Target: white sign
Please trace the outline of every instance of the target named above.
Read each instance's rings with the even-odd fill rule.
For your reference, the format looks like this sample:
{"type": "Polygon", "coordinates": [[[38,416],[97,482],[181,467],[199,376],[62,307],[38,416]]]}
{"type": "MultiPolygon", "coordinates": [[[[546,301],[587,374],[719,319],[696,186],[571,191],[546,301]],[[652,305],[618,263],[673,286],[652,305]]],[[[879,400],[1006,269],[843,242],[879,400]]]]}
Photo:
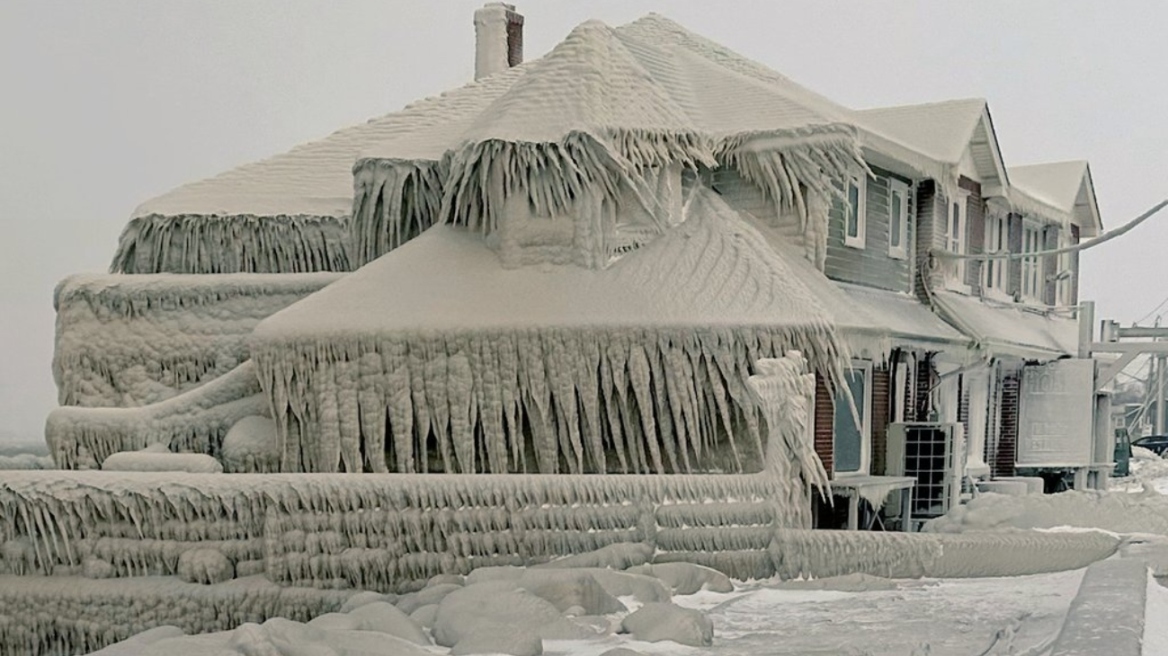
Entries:
{"type": "Polygon", "coordinates": [[[1016,464],[1020,467],[1077,467],[1091,465],[1093,452],[1094,408],[1094,384],[1095,362],[1088,359],[1066,359],[1039,366],[1024,366],[1021,382],[1016,464]]]}

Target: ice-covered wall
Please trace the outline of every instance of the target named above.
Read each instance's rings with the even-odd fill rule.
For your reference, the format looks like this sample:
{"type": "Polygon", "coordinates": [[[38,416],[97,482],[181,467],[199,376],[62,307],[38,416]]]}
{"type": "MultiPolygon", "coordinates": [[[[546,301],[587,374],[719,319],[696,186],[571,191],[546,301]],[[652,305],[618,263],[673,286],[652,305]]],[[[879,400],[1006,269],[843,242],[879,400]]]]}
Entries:
{"type": "Polygon", "coordinates": [[[596,328],[531,328],[517,330],[387,335],[383,338],[317,337],[260,340],[252,346],[261,382],[272,402],[284,449],[283,471],[409,472],[676,473],[700,471],[757,472],[764,451],[757,407],[745,387],[754,362],[802,346],[820,369],[835,365],[834,342],[827,336],[799,327],[724,328],[705,330],[662,327],[596,328]]]}
{"type": "Polygon", "coordinates": [[[266,416],[270,413],[268,402],[261,392],[251,360],[245,362],[216,379],[158,403],[134,408],[108,408],[60,407],[51,412],[46,423],[46,437],[51,455],[59,467],[66,469],[94,468],[115,453],[140,450],[154,444],[164,445],[174,452],[204,454],[218,457],[225,437],[233,425],[247,417],[266,416]]]}
{"type": "Polygon", "coordinates": [[[144,578],[104,581],[99,585],[87,579],[68,577],[18,577],[0,574],[0,656],[72,656],[98,650],[156,626],[174,626],[189,634],[229,630],[246,622],[262,622],[268,618],[279,617],[305,622],[321,614],[339,610],[352,591],[297,589],[277,586],[255,577],[247,581],[211,587],[178,581],[172,578],[144,578]]]}
{"type": "Polygon", "coordinates": [[[241,215],[191,214],[171,215],[149,214],[133,218],[123,231],[110,268],[111,272],[137,274],[172,273],[195,274],[344,272],[352,269],[348,248],[349,234],[347,217],[300,215],[241,215]]]}
{"type": "Polygon", "coordinates": [[[341,277],[336,273],[305,274],[149,275],[87,274],[71,276],[60,283],[56,291],[57,333],[53,366],[61,405],[98,407],[130,407],[155,403],[224,374],[248,359],[247,339],[257,322],[341,277]]]}

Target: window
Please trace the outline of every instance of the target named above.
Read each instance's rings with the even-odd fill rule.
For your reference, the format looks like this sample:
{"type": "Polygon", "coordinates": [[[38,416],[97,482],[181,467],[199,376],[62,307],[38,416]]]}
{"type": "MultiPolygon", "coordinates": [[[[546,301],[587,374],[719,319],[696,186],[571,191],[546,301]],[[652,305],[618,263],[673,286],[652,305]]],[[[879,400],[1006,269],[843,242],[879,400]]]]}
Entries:
{"type": "Polygon", "coordinates": [[[890,182],[889,205],[889,256],[900,259],[907,259],[907,230],[909,217],[908,198],[908,185],[901,181],[895,179],[890,182]]]}
{"type": "MultiPolygon", "coordinates": [[[[1023,296],[1032,299],[1041,299],[1043,290],[1042,262],[1040,257],[1023,257],[1021,264],[1021,291],[1023,296]]],[[[1023,227],[1023,237],[1022,250],[1023,254],[1037,253],[1042,250],[1042,230],[1039,225],[1027,222],[1023,227]]]]}
{"type": "Polygon", "coordinates": [[[845,245],[850,247],[865,248],[866,200],[866,181],[862,174],[851,178],[848,180],[846,213],[845,220],[845,245]]]}
{"type": "Polygon", "coordinates": [[[871,362],[859,363],[846,371],[846,382],[860,419],[860,426],[856,425],[851,405],[844,394],[837,392],[834,403],[833,443],[834,455],[834,468],[837,473],[868,473],[871,444],[870,421],[870,396],[871,362]]]}
{"type": "MultiPolygon", "coordinates": [[[[1005,216],[994,216],[988,218],[986,224],[986,232],[985,249],[987,253],[1003,253],[1008,249],[1006,220],[1005,216]]],[[[1008,290],[1005,278],[1007,261],[1003,259],[989,259],[983,265],[985,279],[984,286],[987,290],[994,290],[1004,293],[1008,290]]]]}
{"type": "MultiPolygon", "coordinates": [[[[956,254],[965,254],[965,212],[967,193],[962,190],[958,194],[956,199],[951,203],[947,218],[947,222],[945,234],[945,247],[947,251],[956,254]]],[[[959,283],[965,283],[966,262],[962,258],[954,261],[948,271],[950,280],[959,283]]]]}

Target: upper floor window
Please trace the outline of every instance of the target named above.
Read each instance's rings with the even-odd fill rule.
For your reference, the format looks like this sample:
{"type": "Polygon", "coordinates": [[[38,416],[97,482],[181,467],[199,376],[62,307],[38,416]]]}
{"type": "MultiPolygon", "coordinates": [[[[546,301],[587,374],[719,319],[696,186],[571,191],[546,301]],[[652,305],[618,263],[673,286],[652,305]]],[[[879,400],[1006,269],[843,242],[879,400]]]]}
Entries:
{"type": "MultiPolygon", "coordinates": [[[[1004,253],[1008,247],[1006,220],[1005,216],[990,216],[986,222],[986,230],[985,249],[987,253],[1004,253]]],[[[1006,281],[1007,263],[1006,259],[989,259],[983,263],[985,289],[998,291],[1004,293],[1008,290],[1006,281]]]]}
{"type": "MultiPolygon", "coordinates": [[[[945,235],[945,250],[955,254],[965,254],[966,243],[965,236],[965,210],[968,193],[961,190],[950,204],[947,216],[945,235]]],[[[964,259],[956,259],[948,272],[951,280],[958,283],[965,283],[966,263],[964,259]]]]}
{"type": "Polygon", "coordinates": [[[866,218],[866,180],[862,174],[850,178],[847,187],[847,199],[844,236],[845,245],[857,248],[864,248],[865,244],[866,218]]]}
{"type": "Polygon", "coordinates": [[[889,204],[889,256],[894,258],[903,259],[907,257],[908,227],[909,216],[908,199],[908,185],[899,180],[894,179],[890,181],[889,204]]]}
{"type": "MultiPolygon", "coordinates": [[[[1041,299],[1043,294],[1043,264],[1041,258],[1037,256],[1023,258],[1021,264],[1021,291],[1023,296],[1032,299],[1041,299]]],[[[1023,225],[1022,254],[1039,253],[1042,249],[1042,229],[1038,224],[1027,222],[1023,225]]]]}

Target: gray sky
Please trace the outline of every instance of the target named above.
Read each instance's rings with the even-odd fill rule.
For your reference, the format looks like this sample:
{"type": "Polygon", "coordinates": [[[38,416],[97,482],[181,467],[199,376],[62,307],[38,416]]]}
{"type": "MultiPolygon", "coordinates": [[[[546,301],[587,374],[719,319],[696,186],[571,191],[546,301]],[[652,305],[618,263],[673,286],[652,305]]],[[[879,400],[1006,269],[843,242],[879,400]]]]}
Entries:
{"type": "MultiPolygon", "coordinates": [[[[52,286],[68,273],[106,270],[122,227],[137,204],[177,186],[271,154],[466,82],[473,74],[473,12],[482,1],[169,0],[165,2],[127,1],[3,0],[0,4],[0,283],[0,442],[7,436],[38,437],[56,396],[50,369],[53,335],[52,286]]],[[[543,54],[580,22],[595,17],[615,26],[655,10],[848,106],[867,107],[979,96],[987,98],[1007,165],[1082,158],[1090,160],[1106,228],[1118,226],[1168,195],[1168,60],[1162,28],[1168,24],[1168,4],[1155,2],[1039,1],[713,2],[517,0],[526,19],[525,46],[528,58],[543,54]]],[[[1128,322],[1140,319],[1168,294],[1168,213],[1083,257],[1082,295],[1099,301],[1099,315],[1128,322]]]]}

